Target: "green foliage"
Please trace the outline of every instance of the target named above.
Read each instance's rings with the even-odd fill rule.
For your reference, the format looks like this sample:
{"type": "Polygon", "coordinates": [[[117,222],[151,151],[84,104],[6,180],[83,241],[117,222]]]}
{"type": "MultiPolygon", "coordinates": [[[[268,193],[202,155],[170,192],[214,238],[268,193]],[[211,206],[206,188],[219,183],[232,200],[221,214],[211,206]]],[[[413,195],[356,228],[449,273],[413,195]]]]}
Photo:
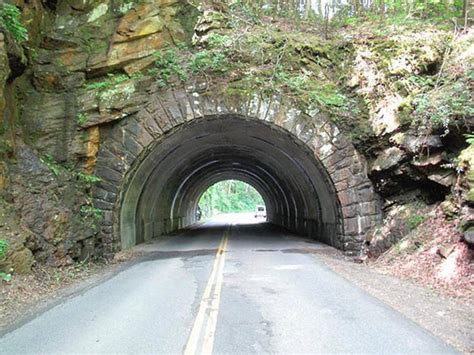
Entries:
{"type": "Polygon", "coordinates": [[[216,49],[224,45],[229,40],[229,36],[213,35],[210,38],[212,50],[203,49],[192,54],[189,53],[184,45],[180,46],[180,51],[173,49],[169,49],[164,52],[157,51],[154,55],[155,59],[153,68],[149,69],[147,73],[156,78],[158,84],[162,87],[169,85],[176,76],[181,81],[188,80],[189,73],[196,74],[203,74],[207,72],[222,73],[229,69],[229,65],[227,57],[224,52],[216,49]]]}
{"type": "Polygon", "coordinates": [[[27,30],[20,21],[20,16],[21,14],[19,10],[15,5],[9,4],[3,4],[0,10],[0,27],[9,32],[16,41],[20,44],[28,40],[28,34],[27,30]]]}
{"type": "Polygon", "coordinates": [[[200,207],[204,217],[211,217],[215,212],[220,213],[245,212],[251,212],[255,211],[257,205],[264,205],[264,202],[260,194],[251,186],[241,181],[235,180],[226,180],[217,183],[209,187],[201,197],[199,201],[199,207],[200,207]]]}
{"type": "Polygon", "coordinates": [[[189,67],[192,73],[196,74],[211,71],[219,73],[222,73],[228,70],[229,66],[226,55],[224,53],[220,52],[205,50],[203,50],[198,52],[192,57],[190,62],[189,67]]]}
{"type": "Polygon", "coordinates": [[[6,255],[6,253],[8,249],[8,242],[6,240],[2,239],[0,239],[0,260],[2,260],[6,255]]]}
{"type": "Polygon", "coordinates": [[[233,0],[228,8],[232,14],[231,21],[235,28],[243,23],[261,24],[264,20],[264,16],[279,17],[289,19],[298,24],[303,21],[311,21],[323,24],[326,21],[347,26],[367,21],[384,18],[394,18],[400,21],[405,20],[410,17],[441,20],[456,17],[461,17],[463,13],[463,0],[455,0],[451,1],[443,0],[382,0],[364,1],[360,0],[350,1],[330,0],[322,2],[305,0],[301,1],[261,0],[257,1],[247,0],[233,0]]]}
{"type": "Polygon", "coordinates": [[[51,171],[55,176],[59,176],[60,172],[61,172],[62,166],[57,162],[55,160],[51,155],[47,155],[40,159],[42,163],[44,163],[51,171]]]}
{"type": "Polygon", "coordinates": [[[94,184],[98,183],[102,181],[102,179],[94,175],[90,174],[86,174],[82,172],[78,172],[77,175],[78,179],[82,182],[86,183],[87,184],[94,184]]]}
{"type": "Polygon", "coordinates": [[[422,215],[414,214],[410,214],[406,220],[406,222],[410,230],[412,230],[414,229],[424,222],[427,218],[426,216],[422,215]]]}
{"type": "Polygon", "coordinates": [[[80,182],[87,184],[95,184],[101,181],[101,178],[91,174],[86,174],[81,171],[77,171],[71,167],[67,167],[63,166],[56,161],[51,155],[47,155],[40,159],[42,163],[44,163],[51,171],[55,176],[59,176],[62,173],[66,173],[76,177],[80,182]]]}
{"type": "Polygon", "coordinates": [[[348,110],[349,99],[339,91],[339,89],[333,84],[316,80],[305,73],[301,74],[290,73],[279,67],[275,72],[274,80],[276,87],[287,88],[296,97],[307,104],[316,106],[331,111],[348,110]]]}
{"type": "Polygon", "coordinates": [[[12,279],[12,275],[10,273],[0,272],[0,278],[4,281],[6,282],[10,282],[12,279]]]}
{"type": "Polygon", "coordinates": [[[232,41],[231,37],[227,35],[223,35],[216,33],[211,33],[208,38],[208,44],[211,49],[217,49],[230,46],[232,41]]]}
{"type": "Polygon", "coordinates": [[[80,209],[82,215],[84,216],[88,216],[92,215],[95,219],[100,220],[101,220],[103,215],[103,211],[101,209],[88,205],[82,205],[80,209]]]}
{"type": "Polygon", "coordinates": [[[83,125],[87,123],[88,119],[88,115],[86,113],[82,112],[78,114],[76,118],[79,125],[83,125]]]}
{"type": "Polygon", "coordinates": [[[103,91],[112,87],[118,84],[129,80],[134,77],[131,77],[125,74],[120,74],[116,75],[112,74],[108,74],[108,76],[107,80],[90,83],[85,85],[86,89],[91,90],[96,90],[103,91]]]}
{"type": "Polygon", "coordinates": [[[164,87],[169,83],[173,76],[177,76],[181,81],[186,81],[188,77],[185,67],[181,64],[179,59],[178,52],[174,49],[170,49],[162,53],[158,51],[154,53],[155,60],[154,64],[154,68],[149,69],[148,73],[155,77],[160,86],[164,87]]]}
{"type": "Polygon", "coordinates": [[[118,9],[119,14],[124,15],[128,13],[135,5],[134,1],[129,1],[131,2],[126,2],[120,5],[118,9]]]}
{"type": "MultiPolygon", "coordinates": [[[[6,257],[6,253],[8,249],[8,243],[6,240],[0,239],[0,261],[4,259],[6,257]]],[[[0,272],[0,279],[1,279],[6,282],[7,282],[11,281],[12,277],[12,276],[10,273],[0,272]]]]}
{"type": "Polygon", "coordinates": [[[83,205],[80,207],[80,211],[82,222],[89,226],[91,228],[95,231],[98,231],[98,226],[101,221],[102,221],[103,217],[103,211],[99,208],[94,207],[91,203],[90,203],[83,205]]]}
{"type": "Polygon", "coordinates": [[[465,134],[466,142],[471,145],[474,145],[474,134],[465,134]]]}
{"type": "MultiPolygon", "coordinates": [[[[472,100],[472,92],[467,82],[463,78],[453,83],[445,85],[437,90],[419,95],[414,101],[416,108],[414,112],[416,117],[420,120],[430,123],[434,129],[444,129],[447,134],[449,131],[449,126],[474,114],[474,103],[472,100]]],[[[414,123],[419,124],[419,122],[414,123]]]]}

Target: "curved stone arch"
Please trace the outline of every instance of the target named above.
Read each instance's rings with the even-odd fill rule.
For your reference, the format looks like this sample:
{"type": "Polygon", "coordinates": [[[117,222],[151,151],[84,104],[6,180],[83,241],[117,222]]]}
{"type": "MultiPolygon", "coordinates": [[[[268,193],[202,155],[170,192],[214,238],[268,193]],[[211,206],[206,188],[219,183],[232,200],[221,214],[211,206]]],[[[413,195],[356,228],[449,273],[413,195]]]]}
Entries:
{"type": "Polygon", "coordinates": [[[365,160],[336,126],[316,110],[312,112],[303,112],[278,97],[262,98],[257,95],[248,99],[220,93],[214,94],[207,92],[201,93],[189,87],[190,90],[178,89],[171,89],[150,94],[150,99],[141,110],[116,124],[104,129],[105,139],[101,145],[97,161],[96,173],[103,181],[95,188],[95,204],[104,211],[101,233],[103,241],[107,247],[121,248],[128,245],[121,245],[116,236],[127,232],[120,228],[121,205],[125,194],[136,194],[140,192],[130,189],[130,182],[139,166],[158,145],[166,143],[166,138],[195,122],[211,117],[225,117],[230,115],[249,122],[258,121],[289,136],[297,144],[307,149],[324,168],[328,185],[333,186],[340,208],[342,223],[340,243],[336,246],[347,251],[357,252],[368,230],[376,225],[380,220],[381,213],[377,197],[367,176],[365,160]]]}

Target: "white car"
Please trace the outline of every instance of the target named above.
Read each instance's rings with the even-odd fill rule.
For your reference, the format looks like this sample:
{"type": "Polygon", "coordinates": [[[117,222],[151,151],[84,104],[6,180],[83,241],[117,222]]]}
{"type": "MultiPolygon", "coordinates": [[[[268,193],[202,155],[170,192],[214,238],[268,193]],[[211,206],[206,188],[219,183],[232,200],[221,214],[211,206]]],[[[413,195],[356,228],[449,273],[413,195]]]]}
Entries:
{"type": "Polygon", "coordinates": [[[266,218],[266,210],[265,206],[261,205],[257,205],[256,210],[254,217],[257,218],[266,218]]]}

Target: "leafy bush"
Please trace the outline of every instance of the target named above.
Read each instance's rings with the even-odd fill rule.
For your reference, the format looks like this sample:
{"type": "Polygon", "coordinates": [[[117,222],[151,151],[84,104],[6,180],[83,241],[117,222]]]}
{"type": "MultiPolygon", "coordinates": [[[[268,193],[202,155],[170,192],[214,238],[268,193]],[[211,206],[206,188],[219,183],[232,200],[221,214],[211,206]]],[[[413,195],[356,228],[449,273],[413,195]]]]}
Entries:
{"type": "Polygon", "coordinates": [[[226,55],[224,53],[205,50],[203,50],[196,53],[192,58],[189,65],[190,70],[195,74],[202,73],[207,71],[211,71],[223,73],[227,70],[229,66],[226,55]]]}
{"type": "Polygon", "coordinates": [[[3,4],[0,10],[0,27],[9,32],[16,41],[20,44],[28,40],[28,33],[26,28],[21,24],[20,19],[20,13],[19,9],[15,6],[10,4],[3,4]]]}
{"type": "Polygon", "coordinates": [[[160,86],[164,87],[171,81],[172,76],[176,75],[182,81],[186,81],[188,77],[185,68],[181,65],[176,49],[170,49],[163,53],[158,51],[154,53],[155,60],[154,64],[154,68],[150,69],[148,73],[156,78],[160,86]]]}
{"type": "Polygon", "coordinates": [[[446,134],[449,132],[449,126],[457,122],[456,120],[465,118],[474,115],[474,104],[472,100],[472,93],[468,83],[464,79],[460,79],[452,84],[446,85],[435,91],[420,95],[414,102],[416,108],[414,114],[423,121],[430,123],[434,129],[444,129],[446,134]]]}
{"type": "Polygon", "coordinates": [[[208,41],[209,47],[213,49],[225,47],[231,44],[231,37],[227,35],[222,35],[215,33],[211,33],[209,36],[208,41]]]}

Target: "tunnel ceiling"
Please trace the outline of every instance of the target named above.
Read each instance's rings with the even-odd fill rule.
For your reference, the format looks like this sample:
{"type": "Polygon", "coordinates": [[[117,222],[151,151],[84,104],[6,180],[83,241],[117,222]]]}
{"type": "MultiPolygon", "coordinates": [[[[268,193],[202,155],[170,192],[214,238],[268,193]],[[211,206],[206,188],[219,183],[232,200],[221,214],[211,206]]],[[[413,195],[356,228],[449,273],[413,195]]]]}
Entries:
{"type": "Polygon", "coordinates": [[[257,98],[240,102],[232,97],[204,95],[177,90],[150,97],[149,102],[138,112],[107,131],[97,159],[96,173],[102,180],[94,190],[95,204],[105,212],[101,228],[102,238],[117,249],[126,248],[192,224],[195,220],[195,212],[201,194],[212,184],[225,179],[239,179],[255,187],[266,202],[268,220],[297,233],[303,234],[345,250],[358,252],[367,231],[376,224],[381,214],[372,186],[366,175],[366,163],[353,146],[333,124],[320,115],[314,117],[270,99],[267,103],[257,98]]]}

